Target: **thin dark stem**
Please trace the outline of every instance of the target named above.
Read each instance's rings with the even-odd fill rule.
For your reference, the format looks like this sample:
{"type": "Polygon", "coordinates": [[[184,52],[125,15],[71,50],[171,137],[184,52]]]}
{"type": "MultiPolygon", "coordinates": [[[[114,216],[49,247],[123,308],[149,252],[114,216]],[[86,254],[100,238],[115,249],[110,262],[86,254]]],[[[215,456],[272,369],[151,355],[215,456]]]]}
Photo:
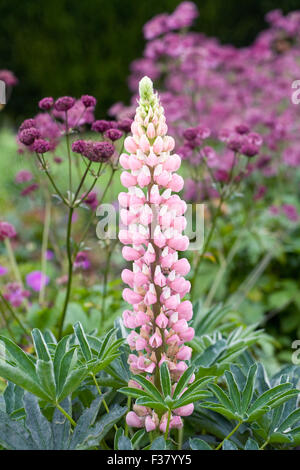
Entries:
{"type": "Polygon", "coordinates": [[[58,188],[53,179],[46,166],[46,164],[40,156],[39,154],[36,154],[39,161],[48,178],[52,185],[55,191],[66,205],[67,203],[67,201],[66,200],[59,189],[58,188]]]}
{"type": "Polygon", "coordinates": [[[69,209],[68,223],[67,228],[66,242],[68,261],[68,278],[67,289],[63,309],[60,320],[59,325],[59,331],[58,338],[61,339],[62,335],[64,322],[65,318],[70,297],[71,288],[72,284],[73,266],[72,258],[71,237],[72,218],[74,210],[75,209],[71,206],[69,209]]]}
{"type": "Polygon", "coordinates": [[[0,312],[4,320],[4,322],[9,333],[12,339],[15,343],[17,342],[15,337],[9,325],[9,323],[4,310],[2,307],[1,303],[0,305],[0,312]]]}
{"type": "Polygon", "coordinates": [[[19,318],[18,317],[8,302],[0,291],[0,297],[2,301],[6,307],[9,311],[12,316],[17,322],[22,329],[24,331],[25,335],[30,336],[30,333],[19,318]]]}

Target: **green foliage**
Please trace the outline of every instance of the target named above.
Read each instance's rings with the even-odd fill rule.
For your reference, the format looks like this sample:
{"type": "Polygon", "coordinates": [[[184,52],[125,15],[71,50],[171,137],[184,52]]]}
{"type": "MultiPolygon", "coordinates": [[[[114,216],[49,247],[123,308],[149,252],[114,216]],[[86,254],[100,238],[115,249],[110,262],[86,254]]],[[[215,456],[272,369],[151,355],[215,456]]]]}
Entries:
{"type": "MultiPolygon", "coordinates": [[[[25,414],[23,418],[18,420],[12,418],[11,413],[0,411],[0,443],[5,449],[14,450],[63,450],[88,449],[92,447],[97,446],[110,430],[116,422],[120,420],[127,409],[115,404],[108,414],[102,415],[97,421],[97,416],[99,412],[103,397],[99,397],[94,400],[89,408],[85,409],[78,421],[73,433],[71,430],[71,425],[67,418],[60,413],[59,409],[54,411],[51,422],[46,418],[39,406],[37,398],[26,392],[24,396],[24,408],[25,414]]],[[[70,414],[71,406],[70,398],[67,398],[62,405],[66,412],[70,414]]]]}
{"type": "Polygon", "coordinates": [[[49,403],[58,404],[75,391],[86,378],[91,374],[95,375],[118,357],[122,339],[113,340],[114,330],[109,331],[102,340],[92,336],[86,336],[81,325],[78,323],[74,325],[75,336],[66,336],[57,344],[52,336],[48,334],[48,341],[38,328],[32,331],[32,335],[36,356],[34,357],[26,353],[9,339],[2,336],[0,340],[4,346],[4,353],[0,359],[0,372],[1,376],[49,403]]]}

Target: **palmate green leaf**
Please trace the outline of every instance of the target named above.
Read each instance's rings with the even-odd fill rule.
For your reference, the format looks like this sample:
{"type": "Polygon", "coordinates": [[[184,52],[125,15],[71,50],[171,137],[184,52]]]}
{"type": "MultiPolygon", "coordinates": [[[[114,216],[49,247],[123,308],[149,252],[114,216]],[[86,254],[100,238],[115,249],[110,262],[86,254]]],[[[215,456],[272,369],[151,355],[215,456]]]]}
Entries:
{"type": "Polygon", "coordinates": [[[157,388],[151,382],[141,375],[136,375],[134,378],[134,380],[140,384],[148,393],[148,394],[156,400],[160,402],[164,403],[163,397],[161,395],[157,388]]]}
{"type": "Polygon", "coordinates": [[[86,436],[81,443],[77,444],[76,449],[81,450],[93,448],[99,446],[99,443],[104,439],[106,435],[115,424],[124,416],[127,411],[127,407],[123,407],[117,404],[111,406],[108,414],[106,413],[96,422],[94,426],[90,427],[86,436]]]}
{"type": "Polygon", "coordinates": [[[148,393],[147,391],[131,387],[123,387],[117,391],[133,398],[135,398],[144,397],[149,399],[153,399],[153,396],[148,393]]]}
{"type": "Polygon", "coordinates": [[[253,403],[248,410],[248,413],[250,417],[255,411],[256,411],[263,407],[268,406],[271,401],[276,397],[291,389],[292,385],[291,383],[284,383],[286,384],[281,384],[276,386],[271,389],[266,391],[259,397],[253,403]]]}
{"type": "Polygon", "coordinates": [[[61,339],[57,345],[54,355],[53,363],[54,365],[54,371],[56,384],[59,384],[59,378],[60,372],[61,362],[68,349],[68,345],[70,337],[71,336],[66,336],[61,339]]]}
{"type": "Polygon", "coordinates": [[[119,437],[118,444],[118,450],[133,450],[132,444],[129,438],[123,435],[119,437]]]}
{"type": "Polygon", "coordinates": [[[164,397],[168,397],[167,396],[171,397],[172,390],[171,385],[171,381],[169,369],[166,363],[164,362],[163,362],[160,368],[160,379],[163,395],[164,393],[164,397]]]}
{"type": "Polygon", "coordinates": [[[199,438],[190,438],[189,440],[190,448],[193,450],[213,450],[208,444],[208,443],[203,440],[199,438]]]}
{"type": "Polygon", "coordinates": [[[27,429],[30,433],[32,440],[34,441],[35,449],[44,450],[53,450],[53,438],[51,426],[48,420],[44,416],[41,412],[37,399],[32,394],[26,393],[24,397],[24,403],[26,415],[25,425],[27,429]]]}
{"type": "Polygon", "coordinates": [[[166,450],[166,442],[163,437],[156,437],[158,438],[154,439],[151,445],[150,450],[166,450]]]}
{"type": "Polygon", "coordinates": [[[167,411],[169,410],[169,406],[160,401],[156,401],[155,399],[152,399],[144,397],[141,397],[136,400],[136,404],[139,405],[148,407],[152,408],[156,411],[163,411],[161,412],[167,411]]]}
{"type": "Polygon", "coordinates": [[[46,342],[40,330],[39,330],[35,328],[35,329],[32,330],[32,336],[36,353],[38,358],[44,361],[51,361],[51,356],[46,342]]]}
{"type": "Polygon", "coordinates": [[[51,361],[46,361],[38,359],[36,366],[37,375],[40,383],[43,390],[47,395],[50,401],[55,402],[56,396],[56,386],[55,382],[53,362],[51,361]]]}
{"type": "Polygon", "coordinates": [[[7,386],[3,394],[4,401],[5,405],[5,410],[8,415],[10,415],[14,413],[23,408],[23,402],[24,390],[11,382],[8,382],[7,386]]]}
{"type": "Polygon", "coordinates": [[[11,450],[34,450],[35,446],[33,441],[29,433],[26,429],[23,422],[19,421],[15,421],[9,417],[6,413],[0,411],[0,445],[6,449],[11,450]]]}
{"type": "Polygon", "coordinates": [[[234,405],[236,411],[239,413],[241,412],[241,395],[239,390],[235,379],[232,373],[233,372],[225,371],[225,377],[228,385],[229,395],[231,400],[234,405]]]}
{"type": "MultiPolygon", "coordinates": [[[[12,341],[4,336],[0,336],[0,342],[4,342],[6,353],[7,351],[12,358],[16,365],[17,364],[19,368],[26,372],[33,380],[36,380],[35,364],[31,357],[30,357],[17,345],[12,341]]],[[[3,358],[0,358],[0,362],[1,360],[3,358]]]]}
{"type": "Polygon", "coordinates": [[[194,372],[194,367],[189,367],[182,375],[177,384],[173,394],[173,399],[175,400],[178,398],[185,388],[189,383],[192,376],[194,372]]]}
{"type": "Polygon", "coordinates": [[[280,432],[284,432],[296,424],[300,424],[300,408],[299,408],[295,410],[279,425],[278,430],[280,432]]]}
{"type": "Polygon", "coordinates": [[[58,365],[57,366],[56,370],[57,376],[56,380],[57,388],[57,395],[60,395],[61,391],[62,391],[65,384],[68,376],[70,373],[72,369],[71,365],[74,358],[76,363],[77,353],[77,349],[74,347],[66,352],[62,357],[60,360],[60,364],[58,365]]]}
{"type": "Polygon", "coordinates": [[[140,442],[146,434],[146,430],[145,429],[141,429],[137,431],[132,438],[131,441],[133,448],[133,449],[137,449],[139,445],[140,442]]]}
{"type": "Polygon", "coordinates": [[[241,394],[242,396],[242,411],[244,414],[247,410],[251,402],[254,392],[255,383],[255,379],[257,371],[257,366],[258,365],[254,364],[250,367],[248,374],[246,383],[244,388],[241,394]]]}
{"type": "Polygon", "coordinates": [[[219,413],[223,416],[231,420],[233,420],[237,419],[237,416],[235,414],[225,407],[218,403],[208,401],[206,402],[201,403],[201,407],[210,409],[211,410],[215,412],[219,413]]]}
{"type": "Polygon", "coordinates": [[[73,327],[75,334],[76,337],[80,346],[82,353],[86,360],[86,361],[90,361],[92,358],[92,353],[89,344],[82,326],[80,322],[76,322],[73,327]]]}
{"type": "Polygon", "coordinates": [[[223,444],[222,446],[222,450],[230,450],[230,451],[234,450],[238,450],[238,447],[230,440],[226,439],[223,444]]]}
{"type": "Polygon", "coordinates": [[[216,384],[210,384],[208,388],[213,392],[218,399],[219,401],[222,405],[233,413],[234,413],[234,408],[232,403],[228,397],[228,395],[216,384]]]}
{"type": "Polygon", "coordinates": [[[79,419],[75,428],[70,442],[69,449],[73,449],[75,450],[78,446],[83,444],[83,442],[87,439],[87,435],[89,428],[93,425],[95,421],[100,408],[100,406],[103,400],[103,396],[98,397],[94,400],[89,408],[85,410],[79,419]]]}
{"type": "MultiPolygon", "coordinates": [[[[53,439],[53,450],[68,450],[71,436],[71,426],[70,422],[61,412],[61,411],[55,408],[51,423],[53,439]]],[[[70,415],[72,415],[72,406],[70,396],[69,396],[60,404],[63,409],[70,415]]]]}
{"type": "Polygon", "coordinates": [[[61,391],[56,398],[58,403],[62,401],[69,395],[76,390],[84,379],[88,376],[90,372],[85,365],[80,367],[72,370],[68,375],[61,391]]]}
{"type": "Polygon", "coordinates": [[[246,442],[244,449],[247,450],[259,450],[259,446],[257,442],[253,439],[249,438],[248,439],[246,442]]]}
{"type": "Polygon", "coordinates": [[[15,366],[13,366],[4,361],[0,359],[0,376],[9,381],[13,383],[34,394],[40,398],[48,401],[48,394],[43,390],[38,381],[37,375],[34,379],[23,370],[15,366]]]}
{"type": "Polygon", "coordinates": [[[174,409],[187,405],[191,403],[195,403],[200,400],[206,399],[211,397],[211,393],[207,391],[203,390],[203,391],[194,392],[193,394],[189,394],[185,396],[183,396],[174,402],[172,404],[172,409],[174,409]]]}

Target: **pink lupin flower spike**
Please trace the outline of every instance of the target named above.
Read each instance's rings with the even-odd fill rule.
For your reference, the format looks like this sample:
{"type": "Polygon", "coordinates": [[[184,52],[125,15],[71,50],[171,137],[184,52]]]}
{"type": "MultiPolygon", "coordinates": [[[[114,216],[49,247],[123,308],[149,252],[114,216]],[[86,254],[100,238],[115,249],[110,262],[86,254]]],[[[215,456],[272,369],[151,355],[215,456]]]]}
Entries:
{"type": "MultiPolygon", "coordinates": [[[[169,367],[173,388],[187,367],[186,361],[191,358],[191,349],[183,343],[193,338],[194,330],[187,324],[192,317],[192,303],[183,299],[190,289],[190,283],[183,278],[191,268],[186,258],[178,259],[178,252],[188,249],[189,239],[181,233],[186,225],[185,217],[186,203],[177,195],[172,195],[172,191],[179,192],[183,186],[183,179],[175,173],[180,167],[181,159],[177,154],[170,155],[175,145],[174,139],[166,135],[167,127],[163,109],[157,95],[153,91],[153,83],[148,77],[143,77],[139,86],[140,100],[131,129],[133,135],[126,138],[124,144],[129,155],[122,154],[120,162],[124,170],[121,176],[121,183],[128,189],[127,193],[122,192],[119,197],[121,208],[121,218],[125,228],[120,231],[119,238],[124,245],[123,256],[127,261],[133,262],[132,270],[124,269],[122,279],[129,286],[123,290],[123,299],[132,306],[132,310],[125,310],[123,314],[124,325],[132,331],[127,340],[132,352],[129,357],[130,368],[133,374],[148,373],[147,378],[159,387],[159,366],[165,361],[169,367]]],[[[134,427],[145,427],[148,431],[156,429],[164,430],[166,426],[166,415],[158,417],[152,409],[134,405],[134,410],[127,414],[127,424],[134,427]]],[[[189,416],[193,411],[193,404],[173,411],[169,427],[182,427],[181,416],[189,416]]]]}

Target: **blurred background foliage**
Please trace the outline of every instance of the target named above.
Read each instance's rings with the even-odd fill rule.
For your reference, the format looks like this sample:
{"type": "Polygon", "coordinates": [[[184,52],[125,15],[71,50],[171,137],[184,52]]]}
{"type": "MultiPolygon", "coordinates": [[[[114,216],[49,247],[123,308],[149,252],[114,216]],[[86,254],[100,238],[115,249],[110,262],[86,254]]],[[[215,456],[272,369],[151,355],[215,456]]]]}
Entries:
{"type": "MultiPolygon", "coordinates": [[[[14,124],[19,124],[24,118],[36,113],[36,103],[41,97],[50,95],[57,96],[68,94],[79,96],[84,93],[94,94],[99,100],[97,114],[102,116],[115,101],[128,102],[130,96],[127,85],[127,78],[131,61],[140,56],[145,44],[142,32],[143,25],[155,15],[166,11],[171,12],[182,0],[84,0],[52,0],[48,2],[40,0],[0,0],[0,68],[11,69],[20,80],[19,86],[15,89],[6,113],[14,124]]],[[[210,36],[216,36],[223,43],[229,43],[240,47],[250,44],[256,36],[266,25],[264,19],[265,13],[273,9],[280,8],[286,13],[299,7],[299,0],[242,0],[237,8],[237,0],[195,0],[201,13],[194,28],[210,36]]]]}

